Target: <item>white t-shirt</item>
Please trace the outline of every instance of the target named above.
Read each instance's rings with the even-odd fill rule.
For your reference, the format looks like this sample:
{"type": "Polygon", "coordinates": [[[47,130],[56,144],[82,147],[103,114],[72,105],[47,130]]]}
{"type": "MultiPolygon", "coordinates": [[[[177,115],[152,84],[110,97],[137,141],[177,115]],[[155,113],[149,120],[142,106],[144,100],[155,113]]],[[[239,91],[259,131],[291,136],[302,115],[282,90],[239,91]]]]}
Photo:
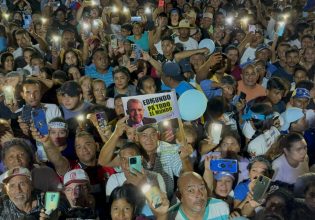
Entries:
{"type": "Polygon", "coordinates": [[[308,160],[308,156],[305,157],[304,161],[299,164],[298,167],[294,168],[290,166],[284,154],[283,153],[280,157],[273,161],[272,166],[274,173],[272,180],[277,182],[277,180],[283,182],[290,184],[295,184],[296,181],[298,177],[304,174],[309,172],[308,160]]]}
{"type": "MultiPolygon", "coordinates": [[[[107,182],[106,187],[106,196],[110,196],[111,192],[117,187],[122,186],[126,180],[126,178],[124,172],[120,172],[122,173],[118,173],[111,175],[107,182]]],[[[147,177],[148,181],[157,181],[157,183],[159,187],[162,192],[166,193],[166,188],[165,183],[161,175],[158,173],[146,170],[145,172],[147,172],[147,177]]]]}
{"type": "Polygon", "coordinates": [[[188,50],[193,50],[198,49],[198,42],[194,39],[190,37],[189,38],[186,42],[181,41],[178,36],[177,38],[176,36],[175,41],[175,43],[179,43],[183,44],[184,49],[185,51],[188,50]]]}
{"type": "Polygon", "coordinates": [[[248,152],[251,156],[255,156],[264,155],[268,150],[271,146],[277,139],[280,134],[279,130],[276,127],[272,126],[269,130],[260,135],[251,141],[250,142],[248,145],[248,152]]]}
{"type": "Polygon", "coordinates": [[[241,56],[240,64],[242,64],[248,62],[250,60],[254,60],[255,58],[255,56],[256,48],[247,47],[244,52],[242,58],[241,56]]]}

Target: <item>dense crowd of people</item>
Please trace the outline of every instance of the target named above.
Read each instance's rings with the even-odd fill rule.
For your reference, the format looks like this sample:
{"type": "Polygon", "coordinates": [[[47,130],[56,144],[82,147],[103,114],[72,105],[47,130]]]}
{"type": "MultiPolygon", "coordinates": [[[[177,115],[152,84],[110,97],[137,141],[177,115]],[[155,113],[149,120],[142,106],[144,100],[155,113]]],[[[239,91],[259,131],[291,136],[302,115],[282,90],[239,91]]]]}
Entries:
{"type": "MultiPolygon", "coordinates": [[[[314,219],[315,207],[315,0],[309,0],[66,0],[1,0],[0,29],[0,220],[30,219],[51,220],[61,219],[164,220],[275,219],[279,220],[314,219]],[[199,91],[207,100],[207,106],[201,117],[187,121],[177,118],[161,121],[145,113],[144,104],[136,98],[145,94],[149,99],[155,95],[173,91],[179,99],[191,90],[199,91]],[[129,97],[127,104],[122,101],[129,97]]],[[[193,101],[186,108],[200,105],[193,101]]]]}

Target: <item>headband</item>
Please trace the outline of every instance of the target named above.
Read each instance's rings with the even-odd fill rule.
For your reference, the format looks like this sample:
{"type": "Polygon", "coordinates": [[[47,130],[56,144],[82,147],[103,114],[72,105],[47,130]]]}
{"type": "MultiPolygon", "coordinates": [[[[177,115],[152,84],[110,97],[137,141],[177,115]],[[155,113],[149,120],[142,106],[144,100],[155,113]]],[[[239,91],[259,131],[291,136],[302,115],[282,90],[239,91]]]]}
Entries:
{"type": "Polygon", "coordinates": [[[49,128],[56,128],[67,129],[68,127],[66,123],[62,122],[50,122],[49,124],[49,128]]]}

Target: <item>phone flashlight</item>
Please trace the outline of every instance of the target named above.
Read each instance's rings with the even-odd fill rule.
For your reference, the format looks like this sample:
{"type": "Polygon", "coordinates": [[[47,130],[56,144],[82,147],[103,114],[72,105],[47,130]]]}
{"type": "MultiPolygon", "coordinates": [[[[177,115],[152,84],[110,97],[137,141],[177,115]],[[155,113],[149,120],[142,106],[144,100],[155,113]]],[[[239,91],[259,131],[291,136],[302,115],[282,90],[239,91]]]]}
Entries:
{"type": "Polygon", "coordinates": [[[84,115],[79,115],[77,118],[77,120],[81,122],[84,121],[85,118],[84,115]]]}
{"type": "Polygon", "coordinates": [[[168,127],[170,124],[170,122],[168,121],[164,121],[163,124],[164,127],[168,127]]]}
{"type": "Polygon", "coordinates": [[[150,184],[146,184],[142,186],[141,191],[145,194],[146,193],[151,189],[151,185],[150,184]]]}
{"type": "Polygon", "coordinates": [[[98,20],[93,20],[92,24],[94,28],[96,28],[100,25],[99,24],[98,20]]]}
{"type": "Polygon", "coordinates": [[[227,17],[226,20],[226,24],[228,25],[232,25],[233,23],[233,19],[234,21],[233,17],[227,17]]]}
{"type": "Polygon", "coordinates": [[[56,43],[60,41],[60,36],[58,36],[56,35],[52,37],[52,40],[56,43]]]}
{"type": "Polygon", "coordinates": [[[151,8],[150,7],[146,7],[144,12],[146,13],[144,14],[151,14],[151,8]]]}
{"type": "Polygon", "coordinates": [[[41,19],[42,24],[45,24],[47,22],[47,18],[43,17],[41,19]]]}
{"type": "Polygon", "coordinates": [[[5,20],[8,20],[10,16],[11,15],[7,13],[3,13],[3,16],[5,20]]]}
{"type": "Polygon", "coordinates": [[[287,13],[283,15],[283,20],[285,21],[291,16],[287,13]]]}
{"type": "Polygon", "coordinates": [[[82,28],[86,31],[88,31],[88,30],[90,26],[87,22],[83,22],[82,24],[82,28]]]}
{"type": "Polygon", "coordinates": [[[245,17],[241,19],[241,22],[245,25],[247,25],[249,19],[247,18],[249,17],[245,17]]]}
{"type": "Polygon", "coordinates": [[[115,13],[119,12],[118,11],[117,5],[116,7],[115,4],[112,8],[112,12],[115,13]]]}
{"type": "Polygon", "coordinates": [[[129,10],[125,5],[123,8],[123,13],[128,13],[129,11],[129,10]]]}

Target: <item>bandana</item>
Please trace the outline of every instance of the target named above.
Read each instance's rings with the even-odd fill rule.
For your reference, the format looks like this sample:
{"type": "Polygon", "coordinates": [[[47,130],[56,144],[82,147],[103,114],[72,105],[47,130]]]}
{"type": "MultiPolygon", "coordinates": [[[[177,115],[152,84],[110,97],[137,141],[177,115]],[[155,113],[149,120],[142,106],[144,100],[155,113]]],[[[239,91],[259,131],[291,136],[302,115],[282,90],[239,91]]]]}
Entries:
{"type": "Polygon", "coordinates": [[[66,123],[62,122],[50,122],[49,124],[49,128],[56,128],[67,129],[68,128],[66,123]]]}

